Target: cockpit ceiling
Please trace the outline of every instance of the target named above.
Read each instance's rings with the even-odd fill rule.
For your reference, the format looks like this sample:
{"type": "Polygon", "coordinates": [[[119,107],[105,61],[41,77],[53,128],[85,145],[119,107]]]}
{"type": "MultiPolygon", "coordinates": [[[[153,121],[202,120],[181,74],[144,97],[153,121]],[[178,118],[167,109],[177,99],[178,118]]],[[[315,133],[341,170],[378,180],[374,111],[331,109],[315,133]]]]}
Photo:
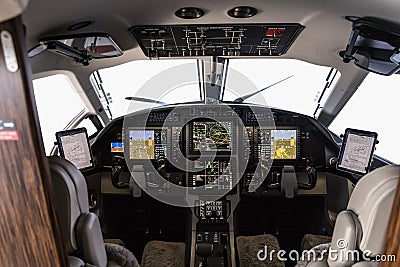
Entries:
{"type": "MultiPolygon", "coordinates": [[[[37,44],[39,39],[44,36],[69,33],[77,33],[93,31],[106,32],[110,34],[125,53],[122,57],[94,62],[83,71],[90,74],[94,70],[113,66],[134,60],[148,59],[129,30],[136,26],[151,25],[173,25],[196,24],[207,25],[224,24],[228,25],[235,24],[297,23],[305,27],[287,52],[280,57],[294,58],[320,65],[336,67],[341,73],[348,72],[349,66],[343,63],[337,52],[345,48],[351,29],[351,24],[343,18],[347,15],[383,17],[390,20],[399,21],[400,6],[397,0],[389,0],[384,2],[359,0],[351,1],[345,0],[331,1],[309,0],[292,1],[286,0],[254,1],[187,1],[171,0],[167,2],[152,0],[143,1],[129,0],[121,0],[116,3],[104,0],[92,1],[66,0],[31,0],[23,15],[23,20],[27,28],[27,37],[28,47],[32,47],[37,44]],[[231,8],[241,5],[250,5],[257,9],[258,13],[253,17],[242,19],[231,18],[227,13],[231,8]],[[197,19],[185,20],[175,16],[175,11],[186,6],[194,6],[204,10],[204,15],[197,19]],[[83,21],[92,21],[90,25],[81,29],[68,32],[67,27],[83,21]]],[[[34,73],[47,71],[55,68],[64,69],[71,69],[70,62],[46,55],[46,60],[35,59],[32,63],[34,73]]],[[[83,67],[72,66],[76,69],[83,67]]]]}

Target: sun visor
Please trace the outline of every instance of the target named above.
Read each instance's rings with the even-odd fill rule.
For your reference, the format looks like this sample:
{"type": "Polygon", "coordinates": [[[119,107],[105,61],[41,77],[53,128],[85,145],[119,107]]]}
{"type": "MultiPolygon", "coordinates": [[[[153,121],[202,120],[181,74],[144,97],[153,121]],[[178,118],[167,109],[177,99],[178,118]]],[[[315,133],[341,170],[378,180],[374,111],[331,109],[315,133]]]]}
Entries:
{"type": "Polygon", "coordinates": [[[351,34],[345,51],[339,53],[345,63],[353,61],[355,65],[368,71],[383,75],[390,75],[399,71],[400,69],[400,24],[378,18],[370,17],[361,18],[355,17],[347,17],[345,18],[353,22],[351,34]]]}

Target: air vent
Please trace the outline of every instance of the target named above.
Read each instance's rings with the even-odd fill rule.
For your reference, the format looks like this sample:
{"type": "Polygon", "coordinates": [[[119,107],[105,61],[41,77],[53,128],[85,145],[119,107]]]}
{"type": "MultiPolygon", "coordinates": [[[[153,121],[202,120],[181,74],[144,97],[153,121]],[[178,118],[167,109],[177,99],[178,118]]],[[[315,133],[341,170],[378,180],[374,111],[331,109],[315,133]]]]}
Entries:
{"type": "Polygon", "coordinates": [[[178,17],[182,19],[197,19],[203,16],[204,15],[204,11],[202,9],[195,7],[185,7],[176,11],[175,14],[178,17]]]}
{"type": "Polygon", "coordinates": [[[249,6],[237,6],[239,7],[235,7],[229,10],[227,13],[230,17],[237,18],[248,18],[252,17],[258,13],[257,9],[249,6]]]}

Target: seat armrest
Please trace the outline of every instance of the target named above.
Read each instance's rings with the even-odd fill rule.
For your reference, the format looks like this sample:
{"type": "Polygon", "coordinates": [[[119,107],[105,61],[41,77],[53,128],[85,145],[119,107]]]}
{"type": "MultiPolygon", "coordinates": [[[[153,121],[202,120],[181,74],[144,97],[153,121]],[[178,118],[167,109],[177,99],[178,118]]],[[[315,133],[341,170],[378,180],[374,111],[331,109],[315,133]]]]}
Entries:
{"type": "Polygon", "coordinates": [[[99,267],[107,267],[107,258],[102,234],[100,224],[98,218],[95,214],[89,212],[80,216],[77,226],[77,234],[79,242],[78,243],[79,251],[83,252],[83,258],[86,263],[89,263],[99,267]]]}

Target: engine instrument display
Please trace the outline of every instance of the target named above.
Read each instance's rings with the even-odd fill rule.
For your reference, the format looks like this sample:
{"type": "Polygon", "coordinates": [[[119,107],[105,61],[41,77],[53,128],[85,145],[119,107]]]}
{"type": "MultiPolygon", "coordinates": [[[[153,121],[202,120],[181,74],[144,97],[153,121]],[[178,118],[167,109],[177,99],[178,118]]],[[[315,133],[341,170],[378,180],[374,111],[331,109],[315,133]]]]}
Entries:
{"type": "Polygon", "coordinates": [[[211,122],[192,122],[192,133],[193,151],[230,151],[232,148],[232,122],[211,122]]]}
{"type": "Polygon", "coordinates": [[[139,129],[129,129],[129,155],[130,159],[158,159],[166,157],[167,147],[167,129],[145,129],[147,130],[139,129]]]}
{"type": "Polygon", "coordinates": [[[297,159],[297,129],[268,129],[258,128],[256,134],[256,154],[259,159],[275,159],[279,160],[284,159],[297,159]]]}
{"type": "Polygon", "coordinates": [[[204,186],[205,191],[210,190],[231,190],[234,184],[231,165],[228,161],[219,160],[207,161],[194,160],[193,165],[192,171],[194,172],[190,177],[190,184],[192,188],[204,186]],[[196,170],[200,170],[197,173],[196,170]]]}

